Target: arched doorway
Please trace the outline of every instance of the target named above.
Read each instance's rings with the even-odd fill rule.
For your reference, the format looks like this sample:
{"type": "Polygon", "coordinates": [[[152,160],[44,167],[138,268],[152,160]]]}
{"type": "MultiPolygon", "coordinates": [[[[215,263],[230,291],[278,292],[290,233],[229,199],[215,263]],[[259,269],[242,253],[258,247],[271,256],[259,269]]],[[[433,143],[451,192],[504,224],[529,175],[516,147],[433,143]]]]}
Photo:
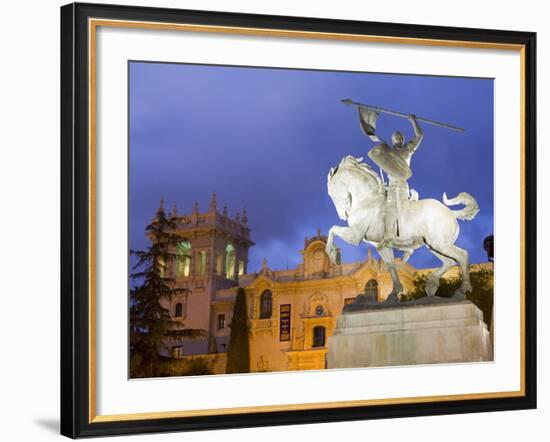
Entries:
{"type": "Polygon", "coordinates": [[[312,347],[315,348],[324,347],[325,345],[326,331],[325,327],[321,326],[315,326],[313,329],[313,340],[312,347]]]}
{"type": "Polygon", "coordinates": [[[365,293],[368,297],[377,301],[378,301],[378,294],[379,292],[378,287],[378,283],[375,279],[371,279],[366,283],[365,288],[365,293]]]}

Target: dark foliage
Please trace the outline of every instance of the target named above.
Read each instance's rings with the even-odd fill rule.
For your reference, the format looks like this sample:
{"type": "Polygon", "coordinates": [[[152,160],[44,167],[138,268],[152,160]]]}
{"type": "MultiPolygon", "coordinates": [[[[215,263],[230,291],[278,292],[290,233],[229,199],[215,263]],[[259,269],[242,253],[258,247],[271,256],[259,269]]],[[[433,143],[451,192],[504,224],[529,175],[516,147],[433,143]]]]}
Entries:
{"type": "Polygon", "coordinates": [[[229,347],[227,357],[226,373],[243,373],[250,372],[250,364],[249,329],[247,313],[246,296],[245,292],[243,288],[238,288],[231,325],[231,331],[229,347]]]}
{"type": "Polygon", "coordinates": [[[206,359],[202,358],[190,359],[181,376],[186,376],[209,375],[213,374],[212,368],[206,359]]]}
{"type": "Polygon", "coordinates": [[[130,377],[147,377],[162,376],[161,351],[169,351],[168,344],[187,338],[198,338],[205,335],[204,331],[184,328],[183,323],[172,319],[168,310],[162,306],[162,301],[171,299],[186,290],[175,287],[174,280],[166,276],[167,270],[166,264],[173,258],[173,246],[184,239],[173,232],[176,226],[175,219],[168,218],[161,203],[154,220],[146,227],[146,231],[151,241],[151,245],[146,250],[130,251],[137,259],[137,263],[134,267],[135,272],[130,275],[137,285],[130,291],[130,377]]]}
{"type": "MultiPolygon", "coordinates": [[[[493,271],[485,269],[481,269],[470,272],[470,276],[472,287],[472,292],[467,294],[467,299],[474,303],[483,313],[484,320],[489,327],[492,319],[493,305],[493,271]]],[[[418,299],[426,295],[425,289],[427,277],[426,275],[418,275],[414,281],[414,289],[411,293],[401,296],[401,302],[418,299]]],[[[461,278],[453,278],[440,279],[440,285],[435,296],[446,297],[451,297],[458,288],[461,282],[461,278]]]]}

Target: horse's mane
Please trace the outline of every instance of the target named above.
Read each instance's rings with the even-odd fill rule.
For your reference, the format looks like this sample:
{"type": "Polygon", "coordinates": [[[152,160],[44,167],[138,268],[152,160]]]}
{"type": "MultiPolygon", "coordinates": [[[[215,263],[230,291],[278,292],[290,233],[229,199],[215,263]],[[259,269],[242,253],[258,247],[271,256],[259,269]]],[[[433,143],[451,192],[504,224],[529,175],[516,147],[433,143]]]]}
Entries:
{"type": "Polygon", "coordinates": [[[334,175],[338,172],[339,169],[346,169],[358,172],[359,174],[368,176],[376,180],[379,186],[383,186],[382,182],[380,178],[377,173],[373,170],[371,166],[366,163],[362,162],[363,158],[361,157],[357,158],[350,155],[346,155],[348,156],[343,157],[338,166],[330,169],[328,176],[328,181],[330,181],[334,175]]]}

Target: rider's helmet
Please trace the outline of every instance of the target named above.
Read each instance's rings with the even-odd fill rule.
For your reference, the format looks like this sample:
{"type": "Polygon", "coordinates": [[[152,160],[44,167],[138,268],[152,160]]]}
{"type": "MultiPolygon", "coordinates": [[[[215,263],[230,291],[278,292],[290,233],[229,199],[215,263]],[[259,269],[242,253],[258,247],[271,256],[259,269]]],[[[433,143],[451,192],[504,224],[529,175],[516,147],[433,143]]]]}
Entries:
{"type": "Polygon", "coordinates": [[[394,133],[393,132],[391,139],[392,137],[392,142],[394,146],[397,145],[402,145],[404,140],[404,137],[402,133],[398,131],[394,133]]]}

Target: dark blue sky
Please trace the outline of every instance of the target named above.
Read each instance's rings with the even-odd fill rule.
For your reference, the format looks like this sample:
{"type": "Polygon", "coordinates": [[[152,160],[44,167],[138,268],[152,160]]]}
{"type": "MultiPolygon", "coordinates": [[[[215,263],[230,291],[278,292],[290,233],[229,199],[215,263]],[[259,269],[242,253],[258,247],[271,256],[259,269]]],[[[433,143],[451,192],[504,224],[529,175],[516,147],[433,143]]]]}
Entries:
{"type": "MultiPolygon", "coordinates": [[[[464,134],[423,123],[424,141],[412,160],[413,176],[408,183],[424,198],[441,198],[444,191],[451,197],[462,191],[470,192],[479,202],[480,212],[473,221],[460,221],[461,232],[457,244],[467,249],[473,262],[487,261],[482,245],[483,237],[493,232],[493,80],[401,75],[131,62],[130,67],[130,248],[145,248],[144,228],[155,212],[162,194],[169,209],[176,202],[180,214],[191,212],[195,200],[199,202],[201,211],[206,211],[212,191],[217,191],[219,207],[227,203],[231,217],[246,206],[253,239],[256,244],[250,251],[249,271],[259,270],[264,256],[273,269],[293,267],[301,261],[300,251],[305,236],[313,236],[318,227],[325,234],[333,224],[342,224],[326,191],[326,173],[345,155],[364,156],[373,145],[360,131],[356,110],[339,103],[345,98],[438,120],[466,128],[464,134]]],[[[378,134],[387,141],[393,131],[400,130],[410,139],[412,130],[407,120],[383,114],[378,121],[378,134]]],[[[354,247],[337,240],[345,263],[364,259],[368,245],[354,247]]],[[[439,265],[439,261],[425,250],[418,250],[411,258],[411,264],[420,267],[439,265]]]]}

